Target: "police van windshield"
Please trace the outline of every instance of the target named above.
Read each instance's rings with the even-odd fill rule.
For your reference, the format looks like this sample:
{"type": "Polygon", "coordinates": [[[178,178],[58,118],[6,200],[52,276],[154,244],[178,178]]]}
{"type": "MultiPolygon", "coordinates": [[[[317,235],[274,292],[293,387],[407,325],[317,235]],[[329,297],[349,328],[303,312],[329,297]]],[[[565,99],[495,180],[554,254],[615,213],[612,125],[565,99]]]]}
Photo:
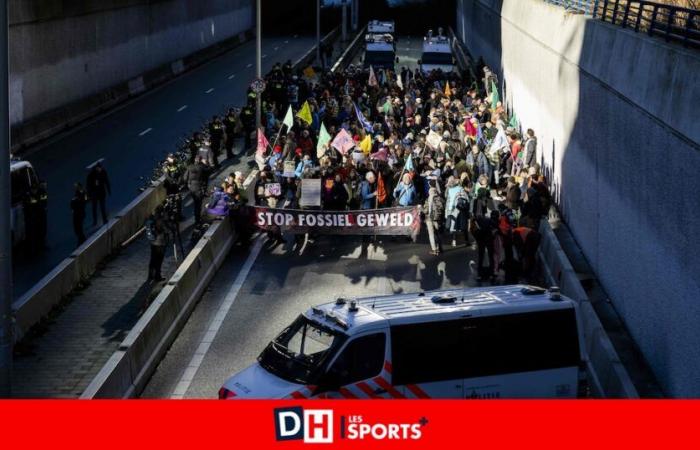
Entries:
{"type": "Polygon", "coordinates": [[[453,61],[452,54],[448,53],[427,52],[422,54],[422,64],[431,65],[452,65],[453,61]]]}
{"type": "Polygon", "coordinates": [[[303,384],[313,384],[331,355],[338,349],[347,338],[345,334],[340,333],[312,321],[301,315],[295,321],[267,346],[258,359],[261,366],[273,374],[288,381],[303,384]]]}

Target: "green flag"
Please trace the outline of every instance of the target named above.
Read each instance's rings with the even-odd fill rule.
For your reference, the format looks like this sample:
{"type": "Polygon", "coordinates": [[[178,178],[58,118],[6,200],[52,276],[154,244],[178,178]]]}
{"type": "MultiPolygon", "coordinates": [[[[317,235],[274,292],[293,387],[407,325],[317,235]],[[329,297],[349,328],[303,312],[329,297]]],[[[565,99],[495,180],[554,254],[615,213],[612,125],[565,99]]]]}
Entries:
{"type": "Polygon", "coordinates": [[[283,121],[283,124],[287,126],[288,131],[292,128],[294,121],[293,117],[293,113],[291,105],[290,105],[283,121]]]}
{"type": "Polygon", "coordinates": [[[325,146],[330,142],[332,137],[328,132],[324,124],[322,122],[317,145],[317,157],[320,158],[322,157],[325,151],[325,146]]]}
{"type": "Polygon", "coordinates": [[[391,102],[389,98],[388,98],[382,107],[382,110],[384,114],[385,115],[389,114],[392,108],[391,102]]]}
{"type": "Polygon", "coordinates": [[[508,126],[513,128],[517,130],[519,127],[519,121],[514,111],[513,114],[508,124],[508,126]]]}
{"type": "Polygon", "coordinates": [[[500,100],[498,92],[498,89],[494,81],[491,81],[491,108],[495,110],[497,106],[497,104],[500,100]]]}

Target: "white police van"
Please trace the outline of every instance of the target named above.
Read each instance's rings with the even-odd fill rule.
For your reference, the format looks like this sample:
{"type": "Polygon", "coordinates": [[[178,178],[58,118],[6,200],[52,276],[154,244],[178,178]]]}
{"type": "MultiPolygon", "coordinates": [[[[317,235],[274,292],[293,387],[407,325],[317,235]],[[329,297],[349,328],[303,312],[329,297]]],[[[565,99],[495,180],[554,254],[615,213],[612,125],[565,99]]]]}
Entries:
{"type": "Polygon", "coordinates": [[[11,230],[13,246],[22,242],[26,237],[26,231],[23,202],[26,196],[34,185],[38,185],[40,182],[32,165],[27,161],[23,161],[11,159],[10,165],[11,179],[11,230]]]}
{"type": "Polygon", "coordinates": [[[416,294],[404,294],[352,300],[342,299],[315,307],[301,315],[263,350],[256,363],[229,379],[218,392],[221,399],[268,398],[569,398],[577,396],[579,374],[584,350],[577,305],[574,301],[560,296],[556,288],[548,292],[540,288],[519,285],[498,287],[453,289],[416,294]]]}
{"type": "Polygon", "coordinates": [[[392,21],[373,20],[368,23],[367,32],[365,36],[365,52],[363,62],[364,69],[371,66],[375,69],[394,69],[396,56],[395,35],[395,23],[392,21]]]}
{"type": "Polygon", "coordinates": [[[450,73],[456,70],[455,59],[453,55],[450,41],[448,37],[444,35],[441,27],[435,37],[431,29],[424,39],[422,53],[419,63],[421,70],[424,74],[429,74],[435,70],[440,70],[444,73],[450,73]]]}

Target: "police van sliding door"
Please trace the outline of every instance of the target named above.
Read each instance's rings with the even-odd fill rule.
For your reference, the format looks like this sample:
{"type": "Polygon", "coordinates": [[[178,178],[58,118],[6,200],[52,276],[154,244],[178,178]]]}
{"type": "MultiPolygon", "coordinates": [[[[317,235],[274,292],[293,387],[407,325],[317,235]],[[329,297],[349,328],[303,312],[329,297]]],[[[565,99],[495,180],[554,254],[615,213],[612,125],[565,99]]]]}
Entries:
{"type": "Polygon", "coordinates": [[[394,385],[406,398],[439,398],[454,399],[463,398],[463,382],[465,370],[465,346],[463,328],[466,324],[463,319],[455,320],[391,326],[392,376],[394,385]]]}
{"type": "Polygon", "coordinates": [[[573,308],[473,318],[468,320],[464,327],[466,358],[464,388],[465,398],[481,399],[498,398],[571,398],[577,396],[578,371],[580,352],[575,312],[573,308]]]}

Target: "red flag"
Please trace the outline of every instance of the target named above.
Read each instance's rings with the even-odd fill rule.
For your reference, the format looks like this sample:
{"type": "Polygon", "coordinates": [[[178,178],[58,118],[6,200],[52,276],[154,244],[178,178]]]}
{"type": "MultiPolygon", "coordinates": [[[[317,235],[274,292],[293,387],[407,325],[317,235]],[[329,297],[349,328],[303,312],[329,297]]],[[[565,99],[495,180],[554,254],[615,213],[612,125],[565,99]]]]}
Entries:
{"type": "Polygon", "coordinates": [[[259,128],[257,135],[257,149],[256,156],[264,157],[267,151],[267,147],[270,145],[268,140],[263,132],[262,128],[259,128]]]}
{"type": "Polygon", "coordinates": [[[383,179],[381,175],[381,172],[378,173],[377,190],[377,194],[376,192],[378,203],[382,204],[386,201],[387,197],[387,193],[383,179]]]}

